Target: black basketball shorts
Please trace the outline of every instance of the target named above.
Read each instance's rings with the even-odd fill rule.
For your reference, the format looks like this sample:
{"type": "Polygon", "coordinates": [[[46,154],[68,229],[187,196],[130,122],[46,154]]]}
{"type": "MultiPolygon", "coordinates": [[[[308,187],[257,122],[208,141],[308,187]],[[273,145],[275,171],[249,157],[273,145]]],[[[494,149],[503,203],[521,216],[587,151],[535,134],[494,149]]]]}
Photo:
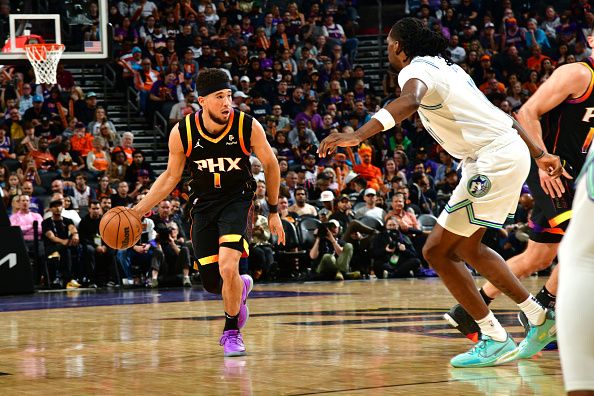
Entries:
{"type": "Polygon", "coordinates": [[[249,255],[249,242],[251,235],[253,211],[252,202],[253,193],[238,194],[238,196],[227,199],[222,199],[215,202],[210,202],[206,205],[198,205],[192,212],[192,243],[198,263],[202,266],[209,264],[218,263],[219,246],[224,246],[242,252],[244,256],[249,255]]]}
{"type": "Polygon", "coordinates": [[[541,243],[559,243],[562,239],[565,232],[569,224],[572,214],[571,208],[574,194],[574,189],[573,180],[569,180],[561,176],[565,188],[565,192],[561,198],[553,198],[545,193],[541,186],[536,163],[532,161],[529,175],[527,179],[527,183],[535,202],[529,222],[530,230],[529,236],[531,240],[541,243]]]}

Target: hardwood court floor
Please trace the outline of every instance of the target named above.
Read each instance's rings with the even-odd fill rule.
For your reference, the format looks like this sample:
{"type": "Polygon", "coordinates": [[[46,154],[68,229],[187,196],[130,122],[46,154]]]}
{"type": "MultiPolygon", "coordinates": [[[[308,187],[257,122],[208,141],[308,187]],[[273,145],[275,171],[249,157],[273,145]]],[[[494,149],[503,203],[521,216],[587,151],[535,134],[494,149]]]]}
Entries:
{"type": "MultiPolygon", "coordinates": [[[[224,360],[218,341],[223,326],[221,303],[202,291],[177,289],[152,291],[40,293],[30,296],[0,297],[0,395],[84,395],[89,394],[112,395],[180,394],[207,395],[468,395],[563,395],[560,365],[557,351],[543,352],[541,358],[492,368],[474,369],[453,369],[448,364],[450,357],[467,349],[472,345],[445,325],[440,315],[453,304],[453,300],[438,279],[416,279],[294,284],[257,285],[249,301],[251,318],[243,333],[249,356],[224,360]]],[[[519,341],[521,329],[516,325],[514,304],[502,297],[493,306],[500,319],[519,341]]],[[[525,281],[530,290],[537,291],[545,280],[541,278],[525,281]]]]}

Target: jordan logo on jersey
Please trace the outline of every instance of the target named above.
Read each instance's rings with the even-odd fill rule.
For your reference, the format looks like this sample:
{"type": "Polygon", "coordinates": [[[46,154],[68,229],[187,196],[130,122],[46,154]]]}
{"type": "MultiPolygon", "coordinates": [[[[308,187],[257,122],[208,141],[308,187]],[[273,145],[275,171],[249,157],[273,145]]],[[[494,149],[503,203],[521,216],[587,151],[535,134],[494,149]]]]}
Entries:
{"type": "Polygon", "coordinates": [[[239,164],[242,158],[236,158],[234,159],[230,158],[224,157],[215,159],[211,158],[202,160],[198,160],[194,161],[200,171],[207,169],[210,173],[219,172],[228,172],[232,170],[237,170],[241,171],[239,164]]]}
{"type": "Polygon", "coordinates": [[[197,142],[195,146],[193,147],[196,148],[203,148],[205,147],[201,146],[200,141],[200,139],[197,139],[197,142]]]}
{"type": "Polygon", "coordinates": [[[479,198],[485,196],[489,191],[491,187],[491,183],[488,177],[479,174],[472,178],[468,182],[467,187],[469,194],[474,197],[479,198]]]}

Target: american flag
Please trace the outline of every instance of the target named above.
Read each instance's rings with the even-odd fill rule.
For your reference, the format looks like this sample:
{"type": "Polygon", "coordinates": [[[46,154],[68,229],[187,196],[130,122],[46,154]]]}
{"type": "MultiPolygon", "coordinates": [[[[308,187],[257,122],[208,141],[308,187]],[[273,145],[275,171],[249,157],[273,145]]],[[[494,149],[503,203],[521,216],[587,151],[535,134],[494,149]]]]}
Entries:
{"type": "Polygon", "coordinates": [[[84,52],[101,52],[101,42],[99,41],[84,41],[84,52]]]}

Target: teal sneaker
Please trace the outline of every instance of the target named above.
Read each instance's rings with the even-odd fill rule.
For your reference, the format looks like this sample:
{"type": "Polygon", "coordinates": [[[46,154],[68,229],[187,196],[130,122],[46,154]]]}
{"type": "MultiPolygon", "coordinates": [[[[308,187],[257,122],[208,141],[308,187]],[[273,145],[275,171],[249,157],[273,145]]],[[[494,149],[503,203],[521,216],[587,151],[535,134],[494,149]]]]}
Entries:
{"type": "Polygon", "coordinates": [[[516,344],[509,333],[507,339],[503,342],[499,342],[494,340],[488,336],[483,334],[480,341],[470,350],[466,353],[460,354],[451,359],[450,363],[454,367],[462,368],[483,367],[493,366],[505,363],[511,360],[508,357],[512,352],[516,350],[516,344]]]}
{"type": "Polygon", "coordinates": [[[532,357],[543,349],[550,343],[556,340],[556,329],[555,314],[553,310],[547,309],[545,321],[541,325],[537,326],[531,324],[525,339],[519,344],[517,351],[517,358],[522,359],[526,359],[532,357]]]}

